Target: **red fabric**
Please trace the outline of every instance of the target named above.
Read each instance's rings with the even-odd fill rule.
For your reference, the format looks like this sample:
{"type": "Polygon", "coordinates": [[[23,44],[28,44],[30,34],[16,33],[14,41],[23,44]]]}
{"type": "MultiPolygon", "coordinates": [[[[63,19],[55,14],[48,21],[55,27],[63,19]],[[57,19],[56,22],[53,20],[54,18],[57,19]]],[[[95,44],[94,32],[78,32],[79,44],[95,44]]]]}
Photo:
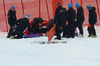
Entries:
{"type": "Polygon", "coordinates": [[[51,20],[53,19],[49,19],[49,23],[51,20]]]}
{"type": "Polygon", "coordinates": [[[29,32],[30,33],[27,29],[22,33],[25,34],[29,37],[30,36],[29,32]]]}
{"type": "Polygon", "coordinates": [[[34,33],[37,34],[40,36],[44,36],[43,35],[39,33],[34,33]]]}
{"type": "Polygon", "coordinates": [[[30,23],[31,27],[34,21],[33,19],[30,23]]]}

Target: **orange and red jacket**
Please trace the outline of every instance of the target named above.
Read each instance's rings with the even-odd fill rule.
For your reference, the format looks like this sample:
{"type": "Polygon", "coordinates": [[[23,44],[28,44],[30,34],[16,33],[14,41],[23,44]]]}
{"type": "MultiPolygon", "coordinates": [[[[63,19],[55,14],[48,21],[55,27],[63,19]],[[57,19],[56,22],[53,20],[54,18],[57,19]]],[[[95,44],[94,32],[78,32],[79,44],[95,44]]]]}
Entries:
{"type": "Polygon", "coordinates": [[[47,20],[45,20],[39,25],[42,26],[50,26],[50,25],[47,20]]]}

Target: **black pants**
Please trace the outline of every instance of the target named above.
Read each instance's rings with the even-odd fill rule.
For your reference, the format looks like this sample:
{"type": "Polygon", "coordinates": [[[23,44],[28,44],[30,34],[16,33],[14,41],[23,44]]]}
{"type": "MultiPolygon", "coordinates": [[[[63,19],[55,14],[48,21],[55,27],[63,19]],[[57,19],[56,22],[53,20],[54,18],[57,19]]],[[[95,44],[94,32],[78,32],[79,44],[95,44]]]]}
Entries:
{"type": "Polygon", "coordinates": [[[15,39],[18,39],[23,38],[23,32],[15,31],[14,31],[12,35],[15,36],[15,39]],[[17,35],[18,36],[16,36],[16,35],[17,35]]]}
{"type": "Polygon", "coordinates": [[[12,36],[13,32],[14,29],[10,27],[10,29],[7,37],[10,38],[8,37],[12,36]]]}
{"type": "Polygon", "coordinates": [[[71,37],[74,38],[75,36],[75,24],[70,24],[72,25],[68,25],[68,27],[71,37]]]}
{"type": "Polygon", "coordinates": [[[66,35],[68,38],[71,37],[71,34],[69,30],[68,26],[66,26],[66,35]]]}
{"type": "Polygon", "coordinates": [[[77,23],[75,28],[79,27],[78,28],[79,30],[81,35],[83,35],[83,29],[82,24],[78,25],[77,26],[77,23]]]}
{"type": "Polygon", "coordinates": [[[61,24],[57,24],[56,27],[56,35],[58,39],[62,39],[61,38],[60,32],[61,34],[60,29],[62,25],[61,24]]]}
{"type": "Polygon", "coordinates": [[[61,32],[64,32],[63,33],[63,37],[67,37],[66,36],[70,37],[71,36],[67,26],[65,25],[67,24],[64,24],[60,25],[62,24],[57,24],[56,27],[56,34],[58,39],[61,39],[61,34],[60,36],[61,32]],[[63,30],[61,31],[60,28],[63,27],[63,30]]]}
{"type": "Polygon", "coordinates": [[[78,28],[79,30],[79,32],[82,36],[83,34],[83,26],[82,28],[83,21],[76,21],[75,24],[75,29],[78,28]]]}
{"type": "Polygon", "coordinates": [[[95,25],[91,25],[91,27],[88,27],[88,32],[90,36],[92,35],[96,35],[96,32],[94,26],[95,25]]]}

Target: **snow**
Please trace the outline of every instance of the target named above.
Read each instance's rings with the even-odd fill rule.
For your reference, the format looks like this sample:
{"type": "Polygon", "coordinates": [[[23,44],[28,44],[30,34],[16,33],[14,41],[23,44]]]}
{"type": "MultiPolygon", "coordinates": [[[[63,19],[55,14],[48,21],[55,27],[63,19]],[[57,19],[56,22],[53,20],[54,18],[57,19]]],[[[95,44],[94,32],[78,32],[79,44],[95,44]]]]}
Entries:
{"type": "MultiPolygon", "coordinates": [[[[30,38],[26,39],[12,39],[6,38],[7,34],[8,33],[0,32],[0,66],[100,66],[100,30],[99,32],[100,26],[95,26],[96,28],[97,33],[98,37],[96,38],[89,38],[87,37],[88,33],[87,30],[86,32],[87,27],[84,27],[84,34],[85,38],[73,38],[75,39],[69,38],[70,39],[62,38],[61,42],[62,41],[67,41],[67,43],[65,44],[59,44],[61,43],[55,44],[42,44],[34,43],[34,44],[31,42],[38,41],[46,41],[48,40],[47,37],[30,38]]],[[[59,41],[57,40],[51,40],[54,41],[59,41]]]]}

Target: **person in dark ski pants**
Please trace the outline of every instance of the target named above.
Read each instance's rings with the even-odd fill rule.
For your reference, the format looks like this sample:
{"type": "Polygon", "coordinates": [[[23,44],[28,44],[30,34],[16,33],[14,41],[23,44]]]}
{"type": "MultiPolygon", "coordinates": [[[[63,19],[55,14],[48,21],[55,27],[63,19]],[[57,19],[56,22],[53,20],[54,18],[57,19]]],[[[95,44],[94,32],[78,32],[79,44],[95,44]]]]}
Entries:
{"type": "Polygon", "coordinates": [[[56,33],[57,37],[55,39],[61,40],[60,29],[62,26],[63,28],[63,36],[67,35],[66,34],[66,23],[67,17],[66,13],[67,13],[66,9],[62,7],[60,2],[57,3],[58,8],[56,9],[54,21],[55,21],[54,24],[56,24],[56,33]]]}
{"type": "Polygon", "coordinates": [[[82,26],[85,19],[84,18],[84,14],[83,7],[78,4],[80,3],[76,3],[75,6],[77,9],[77,19],[75,23],[75,28],[79,27],[78,28],[80,32],[80,35],[83,36],[83,27],[82,26]]]}
{"type": "Polygon", "coordinates": [[[15,8],[16,10],[15,6],[11,6],[11,9],[9,10],[7,15],[8,19],[8,23],[10,27],[10,28],[7,38],[11,38],[10,37],[12,34],[16,24],[17,19],[16,16],[16,12],[15,8]]]}
{"type": "Polygon", "coordinates": [[[96,8],[91,6],[92,5],[88,5],[88,7],[87,7],[89,11],[89,20],[88,33],[89,33],[88,37],[94,36],[95,38],[97,36],[96,33],[94,26],[96,24],[97,20],[97,16],[96,11],[95,13],[96,8]]]}
{"type": "Polygon", "coordinates": [[[71,37],[74,38],[75,36],[75,21],[76,13],[74,9],[72,8],[72,4],[70,2],[68,5],[69,10],[68,8],[68,26],[70,33],[71,37]]]}
{"type": "Polygon", "coordinates": [[[16,27],[14,32],[12,36],[14,36],[12,37],[18,39],[23,38],[23,33],[26,28],[31,32],[35,32],[34,33],[36,32],[31,28],[31,26],[29,22],[30,15],[26,15],[25,18],[22,18],[17,21],[17,27],[16,27]],[[17,36],[16,37],[16,35],[17,35],[17,36]]]}

